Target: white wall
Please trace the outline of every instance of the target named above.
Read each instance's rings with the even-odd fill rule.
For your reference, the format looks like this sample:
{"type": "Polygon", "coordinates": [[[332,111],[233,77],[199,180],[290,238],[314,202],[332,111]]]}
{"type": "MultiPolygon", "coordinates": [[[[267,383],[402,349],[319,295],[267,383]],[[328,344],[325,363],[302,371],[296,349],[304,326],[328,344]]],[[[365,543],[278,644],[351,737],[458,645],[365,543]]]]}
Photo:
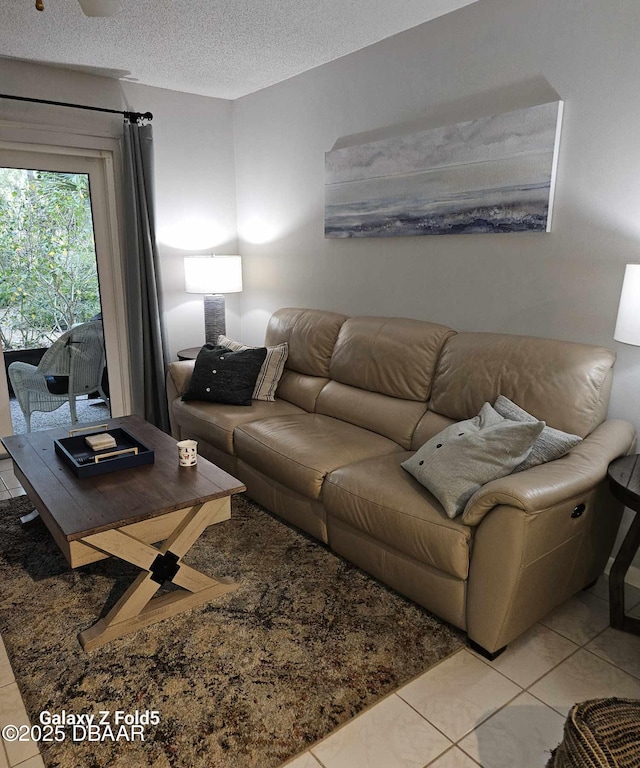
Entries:
{"type": "MultiPolygon", "coordinates": [[[[168,341],[173,358],[177,349],[198,345],[204,342],[203,298],[185,293],[182,256],[192,253],[237,253],[235,181],[231,102],[144,86],[72,71],[4,59],[0,59],[0,93],[137,111],[151,111],[154,115],[153,123],[155,156],[157,237],[161,266],[168,341]]],[[[69,130],[76,132],[121,137],[122,117],[76,110],[0,100],[0,120],[46,125],[52,131],[69,130]]],[[[239,299],[231,295],[228,300],[228,330],[233,335],[240,335],[239,299]]]]}

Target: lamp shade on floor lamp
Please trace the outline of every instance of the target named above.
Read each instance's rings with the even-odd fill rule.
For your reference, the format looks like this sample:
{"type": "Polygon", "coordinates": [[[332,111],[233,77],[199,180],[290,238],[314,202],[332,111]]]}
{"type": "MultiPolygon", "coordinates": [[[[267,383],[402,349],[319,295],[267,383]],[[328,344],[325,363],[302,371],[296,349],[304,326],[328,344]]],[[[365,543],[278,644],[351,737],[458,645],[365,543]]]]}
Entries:
{"type": "Polygon", "coordinates": [[[205,320],[205,340],[215,344],[219,335],[226,335],[225,302],[224,294],[242,292],[242,272],[241,257],[234,255],[230,256],[222,255],[220,256],[197,256],[184,258],[185,280],[185,288],[187,293],[194,293],[205,294],[204,304],[205,320]]]}
{"type": "Polygon", "coordinates": [[[619,305],[616,325],[614,333],[614,340],[640,347],[640,264],[627,264],[625,270],[619,305]]]}

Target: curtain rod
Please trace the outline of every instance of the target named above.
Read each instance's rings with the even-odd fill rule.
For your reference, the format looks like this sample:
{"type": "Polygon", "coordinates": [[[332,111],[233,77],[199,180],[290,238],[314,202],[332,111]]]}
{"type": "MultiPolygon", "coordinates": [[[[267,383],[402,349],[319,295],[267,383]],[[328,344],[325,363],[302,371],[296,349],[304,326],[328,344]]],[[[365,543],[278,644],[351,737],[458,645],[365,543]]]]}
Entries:
{"type": "Polygon", "coordinates": [[[146,120],[150,121],[154,118],[151,112],[142,113],[116,110],[85,105],[24,97],[10,95],[0,94],[0,99],[5,99],[58,106],[116,114],[121,114],[131,123],[137,122],[141,120],[146,120]]]}

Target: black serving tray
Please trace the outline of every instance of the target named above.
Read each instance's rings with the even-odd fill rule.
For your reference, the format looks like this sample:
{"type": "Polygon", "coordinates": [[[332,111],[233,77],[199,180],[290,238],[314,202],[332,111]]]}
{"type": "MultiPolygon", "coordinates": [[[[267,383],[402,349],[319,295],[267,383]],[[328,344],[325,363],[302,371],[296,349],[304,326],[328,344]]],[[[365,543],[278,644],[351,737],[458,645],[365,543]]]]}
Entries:
{"type": "Polygon", "coordinates": [[[82,478],[92,477],[123,469],[127,469],[154,463],[154,452],[121,427],[107,430],[102,429],[60,439],[54,440],[55,452],[71,469],[77,477],[82,478]],[[93,451],[85,441],[85,437],[89,434],[96,434],[106,432],[116,440],[116,447],[97,451],[93,451]],[[137,454],[133,450],[129,453],[115,456],[107,456],[118,451],[133,449],[137,447],[137,454]]]}

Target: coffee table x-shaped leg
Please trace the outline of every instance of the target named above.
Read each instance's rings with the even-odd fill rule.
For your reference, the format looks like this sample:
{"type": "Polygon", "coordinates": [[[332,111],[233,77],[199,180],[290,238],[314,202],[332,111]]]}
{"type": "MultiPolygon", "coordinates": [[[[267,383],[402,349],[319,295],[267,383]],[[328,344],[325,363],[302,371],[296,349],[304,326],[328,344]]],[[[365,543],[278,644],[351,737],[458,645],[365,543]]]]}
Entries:
{"type": "Polygon", "coordinates": [[[144,542],[124,530],[115,528],[81,538],[82,543],[139,567],[143,570],[110,611],[92,626],[77,635],[84,651],[90,651],[112,640],[151,624],[202,604],[218,596],[236,590],[240,584],[212,578],[182,562],[183,557],[209,525],[230,518],[230,498],[226,497],[187,508],[173,531],[159,548],[144,542]],[[153,597],[159,588],[168,581],[182,588],[153,597]]]}

